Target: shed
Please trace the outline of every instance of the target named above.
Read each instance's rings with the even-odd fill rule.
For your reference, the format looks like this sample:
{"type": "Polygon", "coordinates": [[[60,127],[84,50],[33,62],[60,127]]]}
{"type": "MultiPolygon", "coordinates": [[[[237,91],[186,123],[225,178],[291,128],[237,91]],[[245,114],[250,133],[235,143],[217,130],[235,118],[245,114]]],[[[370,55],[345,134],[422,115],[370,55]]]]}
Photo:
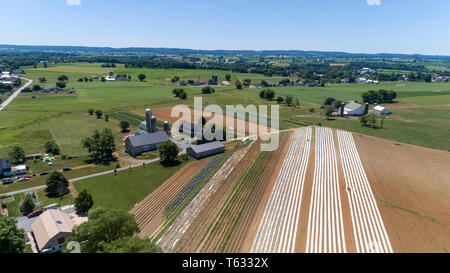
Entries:
{"type": "Polygon", "coordinates": [[[376,106],[375,106],[373,110],[376,112],[380,113],[381,114],[390,114],[390,111],[385,108],[385,107],[378,105],[376,106]]]}
{"type": "Polygon", "coordinates": [[[225,149],[224,145],[219,141],[213,141],[215,142],[210,142],[205,144],[199,145],[194,145],[186,149],[186,153],[191,156],[197,159],[203,158],[209,156],[220,153],[224,153],[225,149]]]}

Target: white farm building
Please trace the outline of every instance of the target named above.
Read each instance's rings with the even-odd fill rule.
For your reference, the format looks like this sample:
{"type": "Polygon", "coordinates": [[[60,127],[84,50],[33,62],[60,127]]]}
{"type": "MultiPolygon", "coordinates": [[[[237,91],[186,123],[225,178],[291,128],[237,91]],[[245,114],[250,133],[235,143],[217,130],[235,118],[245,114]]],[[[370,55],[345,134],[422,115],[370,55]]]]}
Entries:
{"type": "Polygon", "coordinates": [[[381,114],[386,114],[384,115],[390,114],[389,109],[388,111],[385,107],[378,105],[376,106],[375,106],[373,110],[378,113],[381,114]]]}
{"type": "Polygon", "coordinates": [[[350,102],[344,106],[344,113],[345,115],[354,116],[360,116],[365,114],[365,107],[362,105],[355,102],[350,102]]]}

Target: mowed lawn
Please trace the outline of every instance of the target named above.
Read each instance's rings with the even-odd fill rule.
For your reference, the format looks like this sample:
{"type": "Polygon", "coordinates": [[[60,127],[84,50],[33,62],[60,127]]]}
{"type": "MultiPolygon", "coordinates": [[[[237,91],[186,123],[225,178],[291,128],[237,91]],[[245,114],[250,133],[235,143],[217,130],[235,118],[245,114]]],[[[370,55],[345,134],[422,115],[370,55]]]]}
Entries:
{"type": "Polygon", "coordinates": [[[94,207],[99,207],[124,210],[128,211],[137,203],[144,199],[147,195],[153,191],[176,172],[186,165],[186,162],[174,167],[163,167],[158,161],[147,165],[111,174],[75,182],[74,185],[78,192],[85,189],[92,194],[94,201],[94,207]]]}

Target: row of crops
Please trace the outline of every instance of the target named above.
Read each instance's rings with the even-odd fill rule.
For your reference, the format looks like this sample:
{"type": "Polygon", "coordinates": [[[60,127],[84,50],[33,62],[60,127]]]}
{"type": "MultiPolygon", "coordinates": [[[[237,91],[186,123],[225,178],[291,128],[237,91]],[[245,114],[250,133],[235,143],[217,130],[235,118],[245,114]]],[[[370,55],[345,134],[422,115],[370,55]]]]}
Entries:
{"type": "Polygon", "coordinates": [[[173,200],[165,207],[164,212],[165,217],[168,218],[174,211],[178,210],[182,210],[192,200],[211,177],[214,173],[213,170],[219,169],[227,160],[232,154],[232,152],[226,156],[223,154],[217,156],[210,161],[199,173],[184,186],[173,200]]]}
{"type": "Polygon", "coordinates": [[[144,121],[145,119],[145,117],[137,114],[134,114],[130,112],[112,112],[114,113],[109,113],[110,118],[112,118],[119,121],[126,121],[132,126],[139,126],[140,122],[144,121]]]}
{"type": "Polygon", "coordinates": [[[234,187],[232,192],[222,207],[216,219],[205,234],[208,234],[206,239],[200,251],[215,252],[221,252],[224,250],[228,243],[232,234],[236,228],[240,218],[253,192],[271,157],[273,152],[261,152],[253,163],[246,171],[234,187]]]}

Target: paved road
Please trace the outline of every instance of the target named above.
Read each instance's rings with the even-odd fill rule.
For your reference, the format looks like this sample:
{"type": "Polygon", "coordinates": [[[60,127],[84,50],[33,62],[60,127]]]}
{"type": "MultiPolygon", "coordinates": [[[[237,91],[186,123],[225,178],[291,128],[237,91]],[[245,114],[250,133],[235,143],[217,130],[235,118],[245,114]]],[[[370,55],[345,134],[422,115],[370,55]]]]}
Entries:
{"type": "Polygon", "coordinates": [[[20,94],[22,90],[30,85],[33,81],[33,80],[28,79],[20,77],[18,78],[28,81],[26,84],[17,90],[6,100],[0,105],[0,111],[1,111],[5,108],[20,94]]]}

